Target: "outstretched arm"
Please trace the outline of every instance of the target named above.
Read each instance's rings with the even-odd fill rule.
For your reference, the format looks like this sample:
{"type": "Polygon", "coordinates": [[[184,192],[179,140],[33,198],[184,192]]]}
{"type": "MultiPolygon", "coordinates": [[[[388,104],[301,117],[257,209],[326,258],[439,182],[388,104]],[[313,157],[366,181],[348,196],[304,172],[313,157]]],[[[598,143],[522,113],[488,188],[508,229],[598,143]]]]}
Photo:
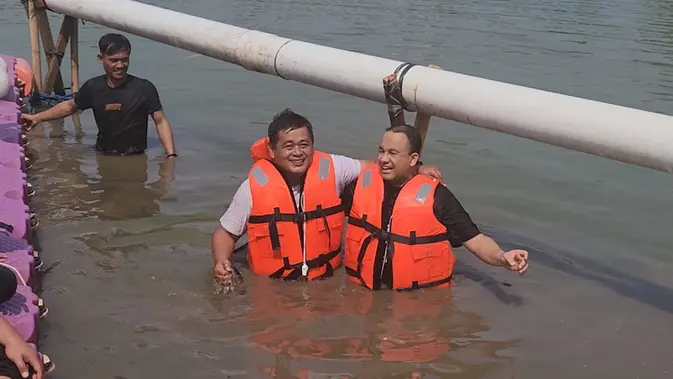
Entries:
{"type": "Polygon", "coordinates": [[[70,100],[64,101],[45,111],[35,114],[22,114],[22,118],[25,120],[25,129],[30,130],[41,122],[64,118],[73,114],[78,110],[78,108],[74,100],[70,100]]]}
{"type": "Polygon", "coordinates": [[[438,219],[447,229],[450,242],[453,247],[464,246],[482,261],[490,265],[504,267],[512,271],[518,271],[522,276],[528,270],[528,252],[524,250],[515,250],[504,252],[493,239],[481,233],[461,204],[451,191],[443,185],[438,185],[435,196],[434,212],[438,219]]]}
{"type": "Polygon", "coordinates": [[[507,252],[503,251],[497,243],[490,237],[480,234],[464,243],[464,246],[481,260],[486,263],[495,266],[502,266],[512,271],[516,271],[523,275],[525,274],[528,268],[528,252],[524,250],[512,250],[507,252]]]}

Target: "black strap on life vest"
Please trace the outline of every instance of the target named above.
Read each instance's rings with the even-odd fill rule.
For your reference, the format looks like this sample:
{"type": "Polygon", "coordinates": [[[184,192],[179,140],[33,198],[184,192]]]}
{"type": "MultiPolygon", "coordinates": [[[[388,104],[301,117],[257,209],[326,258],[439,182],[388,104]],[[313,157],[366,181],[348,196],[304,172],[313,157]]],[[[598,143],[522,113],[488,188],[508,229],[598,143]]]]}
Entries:
{"type": "Polygon", "coordinates": [[[273,214],[259,215],[250,215],[248,222],[252,224],[268,224],[272,247],[274,251],[279,251],[281,247],[277,226],[277,222],[291,222],[299,225],[311,220],[322,218],[326,229],[328,232],[328,236],[331,246],[331,233],[327,219],[328,216],[340,213],[344,210],[341,205],[325,208],[323,210],[322,206],[318,205],[316,210],[307,212],[281,213],[279,208],[275,206],[273,214]]]}
{"type": "MultiPolygon", "coordinates": [[[[276,279],[295,280],[299,278],[302,274],[301,269],[303,262],[299,262],[295,264],[290,264],[288,257],[283,257],[284,266],[270,275],[270,278],[276,279]],[[287,270],[292,270],[287,276],[283,277],[283,275],[287,270]]],[[[324,274],[316,279],[324,278],[333,276],[334,269],[331,264],[330,261],[340,253],[341,249],[339,246],[339,248],[326,254],[322,254],[317,257],[306,262],[307,266],[311,269],[326,266],[327,270],[324,274]]]]}
{"type": "Polygon", "coordinates": [[[420,284],[419,285],[418,281],[414,281],[410,287],[397,289],[397,291],[402,292],[412,291],[415,290],[419,289],[430,288],[441,285],[447,283],[449,283],[452,279],[452,275],[451,273],[448,277],[438,280],[426,283],[420,284]]]}
{"type": "MultiPolygon", "coordinates": [[[[387,242],[389,251],[394,256],[394,246],[393,242],[409,245],[413,245],[430,244],[444,241],[448,241],[448,233],[443,233],[434,235],[417,237],[415,231],[411,231],[409,236],[405,236],[385,231],[379,228],[367,221],[367,216],[365,213],[361,219],[349,217],[348,224],[361,228],[370,233],[363,241],[357,259],[357,268],[355,269],[345,266],[346,274],[359,279],[363,286],[367,287],[366,283],[362,275],[362,267],[367,248],[373,239],[377,239],[381,242],[387,242]]],[[[433,287],[439,285],[449,282],[452,276],[436,281],[420,284],[414,282],[412,287],[400,289],[402,291],[433,287]]]]}

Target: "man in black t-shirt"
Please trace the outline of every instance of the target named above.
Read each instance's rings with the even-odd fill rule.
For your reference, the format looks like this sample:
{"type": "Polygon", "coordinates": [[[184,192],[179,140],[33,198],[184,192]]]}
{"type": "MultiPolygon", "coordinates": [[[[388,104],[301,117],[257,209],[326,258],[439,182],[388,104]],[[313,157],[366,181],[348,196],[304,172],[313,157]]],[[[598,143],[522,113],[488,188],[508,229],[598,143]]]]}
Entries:
{"type": "MultiPolygon", "coordinates": [[[[512,271],[516,271],[523,275],[528,269],[528,252],[524,250],[503,251],[493,239],[481,233],[459,201],[448,188],[441,184],[436,186],[433,198],[432,211],[434,217],[446,230],[447,239],[453,248],[464,246],[485,263],[496,266],[502,266],[512,271]]],[[[377,161],[379,172],[383,180],[383,198],[380,214],[380,231],[389,231],[394,205],[401,190],[418,172],[419,158],[422,142],[420,134],[416,128],[406,125],[401,125],[388,128],[381,141],[377,161]]],[[[388,244],[379,242],[374,256],[364,260],[374,260],[372,289],[393,288],[393,252],[388,251],[388,244]]],[[[364,185],[361,178],[342,191],[342,198],[347,214],[353,215],[350,211],[353,203],[360,204],[371,200],[362,198],[359,203],[353,198],[357,184],[364,185]]],[[[419,225],[427,224],[431,220],[416,219],[409,221],[419,225]]],[[[374,236],[380,236],[386,233],[373,233],[374,236]]],[[[367,229],[367,236],[371,232],[367,229]]]]}
{"type": "Polygon", "coordinates": [[[127,38],[122,35],[113,33],[104,35],[99,41],[99,51],[98,58],[103,65],[106,74],[88,80],[74,96],[72,100],[65,101],[48,110],[34,115],[24,114],[23,117],[26,122],[26,127],[30,129],[40,122],[67,117],[80,110],[92,109],[99,130],[95,147],[100,152],[111,155],[127,155],[144,153],[147,147],[148,114],[154,120],[159,137],[168,157],[176,157],[171,128],[163,111],[157,90],[150,81],[136,77],[127,73],[130,60],[131,45],[127,38]]]}

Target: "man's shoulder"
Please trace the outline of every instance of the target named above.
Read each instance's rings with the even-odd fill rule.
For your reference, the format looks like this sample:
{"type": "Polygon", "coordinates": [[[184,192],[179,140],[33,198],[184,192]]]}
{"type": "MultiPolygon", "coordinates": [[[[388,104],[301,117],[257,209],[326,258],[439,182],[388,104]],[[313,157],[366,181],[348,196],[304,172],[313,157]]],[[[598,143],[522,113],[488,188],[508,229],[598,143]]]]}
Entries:
{"type": "Polygon", "coordinates": [[[149,88],[153,88],[155,87],[153,83],[148,79],[143,78],[129,74],[128,77],[128,84],[131,86],[136,87],[149,88]]]}
{"type": "Polygon", "coordinates": [[[435,189],[435,197],[438,198],[445,198],[454,196],[453,194],[447,186],[441,183],[438,183],[435,189]]]}
{"type": "Polygon", "coordinates": [[[93,77],[87,80],[83,85],[83,87],[86,86],[93,87],[97,89],[101,87],[107,87],[106,76],[104,75],[98,75],[100,76],[93,77]]]}
{"type": "Polygon", "coordinates": [[[234,197],[251,197],[251,189],[249,179],[247,176],[241,183],[237,189],[235,194],[234,197]]]}

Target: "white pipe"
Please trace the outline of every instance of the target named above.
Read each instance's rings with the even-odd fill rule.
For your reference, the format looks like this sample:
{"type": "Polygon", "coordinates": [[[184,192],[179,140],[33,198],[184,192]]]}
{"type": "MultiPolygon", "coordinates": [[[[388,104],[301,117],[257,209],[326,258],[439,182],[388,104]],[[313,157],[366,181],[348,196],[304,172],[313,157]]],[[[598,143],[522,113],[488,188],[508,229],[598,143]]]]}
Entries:
{"type": "MultiPolygon", "coordinates": [[[[445,71],[416,66],[405,76],[403,93],[412,110],[513,135],[673,174],[673,117],[664,115],[445,71]]],[[[382,78],[390,74],[403,62],[292,40],[267,33],[245,29],[129,0],[46,0],[47,7],[54,11],[147,38],[238,65],[248,69],[383,103],[382,78]]]]}

